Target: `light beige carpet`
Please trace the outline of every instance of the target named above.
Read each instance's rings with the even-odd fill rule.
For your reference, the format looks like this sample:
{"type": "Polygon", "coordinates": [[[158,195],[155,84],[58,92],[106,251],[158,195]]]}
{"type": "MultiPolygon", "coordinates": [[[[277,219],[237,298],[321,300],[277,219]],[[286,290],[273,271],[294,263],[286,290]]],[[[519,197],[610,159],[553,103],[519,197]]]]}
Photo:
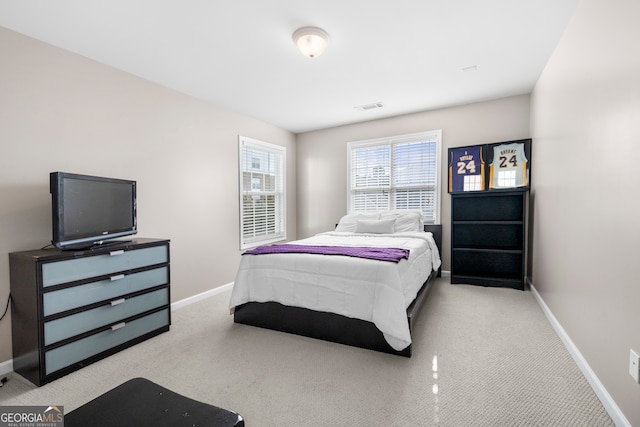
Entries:
{"type": "Polygon", "coordinates": [[[133,377],[145,377],[186,396],[240,413],[248,426],[533,426],[614,426],[605,410],[546,319],[530,292],[452,284],[445,278],[436,281],[413,331],[414,342],[413,357],[409,359],[233,323],[227,307],[229,291],[173,312],[171,331],[39,388],[14,374],[0,391],[0,405],[63,405],[66,413],[133,377]]]}

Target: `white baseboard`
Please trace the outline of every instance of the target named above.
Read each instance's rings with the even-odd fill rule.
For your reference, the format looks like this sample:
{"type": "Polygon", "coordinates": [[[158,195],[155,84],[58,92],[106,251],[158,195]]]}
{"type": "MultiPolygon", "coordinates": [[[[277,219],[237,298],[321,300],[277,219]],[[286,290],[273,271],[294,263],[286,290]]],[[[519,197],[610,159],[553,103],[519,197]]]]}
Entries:
{"type": "Polygon", "coordinates": [[[441,277],[449,277],[451,276],[451,272],[450,271],[442,270],[441,273],[441,277]]]}
{"type": "Polygon", "coordinates": [[[531,292],[559,337],[569,352],[603,405],[605,409],[617,427],[632,427],[631,425],[615,402],[612,397],[607,391],[576,346],[562,327],[533,285],[529,279],[529,284],[531,292]]]}
{"type": "Polygon", "coordinates": [[[8,374],[13,371],[13,359],[11,359],[0,363],[0,376],[3,376],[8,374]]]}
{"type": "Polygon", "coordinates": [[[171,304],[171,310],[173,311],[210,297],[212,297],[220,293],[224,292],[228,290],[233,286],[233,282],[226,284],[221,286],[201,293],[181,300],[171,304]]]}

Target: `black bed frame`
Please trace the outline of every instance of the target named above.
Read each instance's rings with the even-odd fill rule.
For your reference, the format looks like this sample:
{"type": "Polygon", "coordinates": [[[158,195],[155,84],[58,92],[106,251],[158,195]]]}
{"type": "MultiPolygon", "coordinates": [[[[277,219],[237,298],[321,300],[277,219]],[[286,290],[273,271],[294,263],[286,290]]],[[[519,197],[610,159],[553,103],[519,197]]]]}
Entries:
{"type": "MultiPolygon", "coordinates": [[[[411,345],[400,351],[393,349],[386,341],[381,331],[371,322],[355,319],[332,313],[315,311],[299,307],[287,306],[274,302],[251,302],[235,307],[234,322],[300,335],[343,344],[407,357],[411,357],[411,345]]],[[[441,269],[432,272],[418,293],[415,299],[407,309],[407,319],[410,331],[413,331],[413,324],[423,305],[427,294],[436,278],[441,276],[441,269]]],[[[424,230],[433,233],[438,248],[442,254],[442,225],[425,225],[424,230]]]]}

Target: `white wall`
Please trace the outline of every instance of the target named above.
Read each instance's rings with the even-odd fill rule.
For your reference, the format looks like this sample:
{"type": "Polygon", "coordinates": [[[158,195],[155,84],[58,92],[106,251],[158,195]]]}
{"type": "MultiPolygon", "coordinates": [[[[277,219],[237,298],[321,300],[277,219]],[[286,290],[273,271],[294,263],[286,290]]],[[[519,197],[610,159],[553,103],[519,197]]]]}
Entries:
{"type": "Polygon", "coordinates": [[[531,124],[534,148],[532,160],[534,211],[533,252],[533,284],[594,372],[632,425],[640,425],[640,387],[628,374],[629,349],[640,352],[640,268],[638,243],[640,239],[640,194],[637,162],[640,157],[640,30],[640,3],[636,0],[583,0],[540,78],[532,95],[531,124]]]}
{"type": "Polygon", "coordinates": [[[452,147],[504,141],[529,137],[529,109],[530,99],[527,94],[502,99],[419,113],[299,134],[297,139],[298,195],[298,237],[301,238],[332,229],[346,210],[347,191],[346,166],[347,142],[356,141],[442,129],[442,168],[441,221],[443,225],[443,270],[449,270],[450,233],[450,197],[447,192],[447,148],[452,147]]]}
{"type": "MultiPolygon", "coordinates": [[[[295,178],[295,135],[271,125],[217,107],[2,28],[0,28],[0,285],[0,302],[3,308],[9,292],[8,252],[44,247],[51,241],[51,209],[48,182],[49,172],[56,170],[138,180],[138,237],[171,238],[171,296],[173,302],[233,281],[240,257],[238,230],[238,134],[288,147],[287,175],[295,178]]],[[[0,322],[0,362],[12,359],[10,316],[0,322]]],[[[295,179],[290,179],[287,194],[288,202],[288,236],[295,239],[295,179]]]]}

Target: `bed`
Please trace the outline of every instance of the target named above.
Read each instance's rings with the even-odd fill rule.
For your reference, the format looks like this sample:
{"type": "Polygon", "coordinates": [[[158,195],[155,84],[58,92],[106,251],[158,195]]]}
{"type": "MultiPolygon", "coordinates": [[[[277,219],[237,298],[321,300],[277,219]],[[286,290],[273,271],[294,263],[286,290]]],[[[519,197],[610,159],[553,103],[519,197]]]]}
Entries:
{"type": "Polygon", "coordinates": [[[251,325],[403,356],[411,357],[411,332],[415,320],[436,277],[440,275],[440,254],[442,230],[440,225],[424,225],[418,212],[388,211],[374,213],[345,215],[334,230],[282,245],[273,245],[246,252],[242,257],[229,305],[236,323],[251,325]],[[382,252],[381,259],[375,258],[382,252]]]}

